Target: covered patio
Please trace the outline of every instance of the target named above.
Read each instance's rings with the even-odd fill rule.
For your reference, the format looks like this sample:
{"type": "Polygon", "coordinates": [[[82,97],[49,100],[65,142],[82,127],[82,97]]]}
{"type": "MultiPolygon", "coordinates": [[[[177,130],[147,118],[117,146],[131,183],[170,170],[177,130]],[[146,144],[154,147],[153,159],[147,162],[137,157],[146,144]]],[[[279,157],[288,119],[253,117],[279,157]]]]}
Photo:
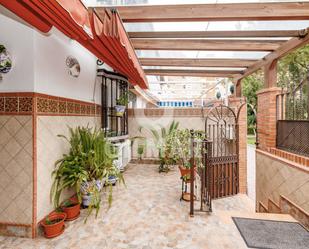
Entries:
{"type": "Polygon", "coordinates": [[[270,247],[281,248],[291,241],[287,234],[293,234],[294,225],[301,230],[295,238],[295,249],[303,249],[308,240],[309,210],[309,1],[287,1],[226,3],[219,0],[187,2],[183,4],[153,4],[153,0],[137,1],[61,0],[25,1],[0,0],[0,48],[0,248],[136,248],[147,249],[188,248],[192,249],[270,247]],[[260,223],[241,227],[236,218],[260,223]],[[277,221],[278,227],[292,225],[288,228],[275,229],[266,221],[277,221]],[[250,130],[254,142],[248,147],[250,130]],[[268,229],[278,233],[269,238],[268,229]]]}

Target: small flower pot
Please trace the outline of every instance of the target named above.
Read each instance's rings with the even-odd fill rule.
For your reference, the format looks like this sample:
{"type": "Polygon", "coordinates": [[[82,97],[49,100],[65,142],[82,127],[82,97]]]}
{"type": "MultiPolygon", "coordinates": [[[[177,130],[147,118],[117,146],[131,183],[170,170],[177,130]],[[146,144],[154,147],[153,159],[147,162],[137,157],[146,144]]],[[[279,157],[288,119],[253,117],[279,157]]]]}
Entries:
{"type": "Polygon", "coordinates": [[[68,221],[72,221],[78,218],[80,214],[80,203],[76,202],[71,202],[73,203],[69,206],[63,206],[62,209],[65,214],[66,214],[66,219],[64,220],[68,221]]]}
{"type": "Polygon", "coordinates": [[[126,106],[118,105],[116,105],[115,108],[116,116],[121,117],[123,116],[126,109],[126,106]]]}
{"type": "Polygon", "coordinates": [[[44,236],[47,238],[53,238],[58,236],[64,232],[65,226],[64,221],[66,218],[66,214],[64,213],[53,213],[49,215],[48,214],[48,218],[49,222],[47,222],[47,217],[43,219],[40,223],[44,230],[44,236]]]}

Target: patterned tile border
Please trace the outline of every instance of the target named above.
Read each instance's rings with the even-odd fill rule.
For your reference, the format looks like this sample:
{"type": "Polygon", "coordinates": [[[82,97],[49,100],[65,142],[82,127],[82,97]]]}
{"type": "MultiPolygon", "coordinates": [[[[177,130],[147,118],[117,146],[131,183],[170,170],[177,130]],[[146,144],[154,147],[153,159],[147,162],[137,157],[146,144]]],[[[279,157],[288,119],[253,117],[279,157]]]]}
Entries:
{"type": "Polygon", "coordinates": [[[50,116],[101,116],[101,106],[96,104],[91,103],[77,100],[37,93],[0,93],[0,115],[31,115],[35,113],[38,115],[50,116]]]}

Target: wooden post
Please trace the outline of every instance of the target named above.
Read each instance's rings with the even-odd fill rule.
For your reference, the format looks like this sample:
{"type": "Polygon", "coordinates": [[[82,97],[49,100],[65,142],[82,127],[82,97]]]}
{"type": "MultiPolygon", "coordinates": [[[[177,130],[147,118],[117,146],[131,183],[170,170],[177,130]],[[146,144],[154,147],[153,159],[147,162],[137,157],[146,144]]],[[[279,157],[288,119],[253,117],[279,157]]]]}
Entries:
{"type": "Polygon", "coordinates": [[[264,88],[269,88],[278,86],[277,85],[277,60],[274,60],[268,64],[264,67],[264,88]]]}
{"type": "Polygon", "coordinates": [[[235,88],[236,97],[241,97],[242,95],[242,87],[241,83],[242,79],[238,79],[240,80],[236,80],[238,81],[234,84],[236,89],[235,88]]]}

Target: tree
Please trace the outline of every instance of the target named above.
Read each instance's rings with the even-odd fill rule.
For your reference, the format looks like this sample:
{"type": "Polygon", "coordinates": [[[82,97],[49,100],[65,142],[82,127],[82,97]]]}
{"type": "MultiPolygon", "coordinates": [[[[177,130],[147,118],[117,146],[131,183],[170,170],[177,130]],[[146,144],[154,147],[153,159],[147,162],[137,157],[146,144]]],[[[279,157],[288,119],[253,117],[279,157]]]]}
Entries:
{"type": "Polygon", "coordinates": [[[257,98],[257,91],[259,91],[263,86],[264,77],[263,72],[264,71],[260,70],[255,73],[243,79],[242,84],[242,90],[243,96],[247,97],[247,102],[250,107],[251,108],[247,108],[248,121],[247,126],[248,124],[248,133],[251,134],[255,134],[256,128],[256,118],[257,98]]]}
{"type": "MultiPolygon", "coordinates": [[[[289,91],[294,90],[307,76],[309,68],[309,45],[306,45],[290,53],[282,58],[278,62],[278,81],[277,85],[280,87],[285,88],[289,91]]],[[[262,70],[260,70],[255,73],[243,79],[242,84],[242,88],[243,96],[247,97],[247,102],[251,108],[248,108],[248,133],[250,134],[255,133],[256,121],[257,95],[256,92],[263,88],[264,79],[264,75],[262,70]]],[[[309,90],[305,86],[303,89],[303,94],[307,96],[309,90]]],[[[308,105],[307,101],[304,105],[308,105]]]]}

